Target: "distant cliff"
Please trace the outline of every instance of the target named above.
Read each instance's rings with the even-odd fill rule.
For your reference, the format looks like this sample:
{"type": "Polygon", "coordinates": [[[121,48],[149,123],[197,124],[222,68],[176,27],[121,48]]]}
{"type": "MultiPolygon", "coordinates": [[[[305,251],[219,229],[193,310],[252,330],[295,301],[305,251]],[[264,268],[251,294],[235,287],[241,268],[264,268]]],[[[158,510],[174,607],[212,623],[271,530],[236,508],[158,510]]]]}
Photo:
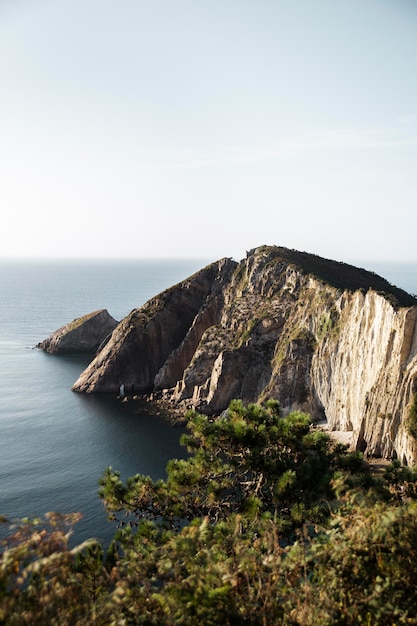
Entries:
{"type": "Polygon", "coordinates": [[[400,458],[402,462],[411,464],[417,461],[417,443],[408,432],[408,410],[417,388],[417,299],[371,272],[309,254],[277,247],[261,247],[249,252],[239,264],[227,258],[212,264],[186,280],[157,296],[122,320],[107,343],[76,382],[73,389],[80,392],[117,392],[121,383],[138,393],[149,393],[163,397],[177,408],[193,407],[208,414],[217,414],[224,410],[232,398],[240,398],[245,402],[261,401],[271,397],[279,399],[285,411],[299,409],[309,412],[315,420],[326,419],[330,430],[350,431],[357,447],[370,455],[400,458]]]}

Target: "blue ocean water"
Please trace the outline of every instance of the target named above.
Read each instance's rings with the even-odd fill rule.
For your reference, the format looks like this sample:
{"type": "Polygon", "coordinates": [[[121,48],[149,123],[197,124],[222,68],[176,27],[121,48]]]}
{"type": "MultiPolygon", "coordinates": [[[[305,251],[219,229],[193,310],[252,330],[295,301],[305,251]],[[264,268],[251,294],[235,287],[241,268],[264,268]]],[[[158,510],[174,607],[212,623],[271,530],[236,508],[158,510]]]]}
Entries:
{"type": "MultiPolygon", "coordinates": [[[[107,520],[100,500],[97,495],[99,478],[109,464],[121,472],[123,478],[138,473],[148,474],[155,478],[164,477],[166,464],[170,458],[184,456],[184,451],[178,442],[182,429],[144,411],[138,413],[131,404],[122,404],[114,397],[76,394],[70,391],[72,384],[87,364],[87,358],[78,356],[52,356],[32,348],[59,327],[75,318],[100,308],[107,308],[110,314],[119,320],[153,296],[190,275],[207,264],[205,260],[145,261],[22,261],[0,261],[0,513],[11,518],[40,515],[48,511],[70,512],[82,511],[83,519],[77,527],[76,538],[96,537],[107,542],[115,531],[107,520]]],[[[381,274],[391,282],[412,293],[417,293],[417,264],[369,263],[356,264],[381,274]]]]}
{"type": "Polygon", "coordinates": [[[409,263],[390,261],[376,261],[359,264],[360,266],[372,271],[387,279],[390,283],[399,287],[411,294],[417,296],[417,263],[407,262],[409,263]]]}
{"type": "Polygon", "coordinates": [[[82,395],[71,392],[70,388],[89,361],[85,356],[52,356],[32,348],[59,327],[75,318],[100,308],[107,308],[110,314],[119,320],[162,290],[182,280],[207,264],[204,260],[146,261],[26,261],[0,262],[0,513],[10,518],[40,515],[48,511],[70,512],[81,511],[84,519],[76,527],[76,539],[95,537],[107,542],[115,531],[106,519],[102,503],[97,495],[99,478],[108,465],[121,472],[123,479],[136,473],[148,474],[155,478],[164,477],[167,462],[170,458],[183,456],[185,452],[178,442],[182,430],[155,416],[142,411],[138,414],[131,404],[122,404],[114,397],[82,395]]]}

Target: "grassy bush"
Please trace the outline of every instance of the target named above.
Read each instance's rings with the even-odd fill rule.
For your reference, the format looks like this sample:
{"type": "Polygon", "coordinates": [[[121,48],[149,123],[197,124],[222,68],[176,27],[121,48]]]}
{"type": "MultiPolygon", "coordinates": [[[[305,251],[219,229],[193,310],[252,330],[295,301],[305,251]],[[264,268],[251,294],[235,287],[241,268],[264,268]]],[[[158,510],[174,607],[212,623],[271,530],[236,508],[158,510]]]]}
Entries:
{"type": "Polygon", "coordinates": [[[92,625],[225,626],[238,624],[300,626],[341,624],[348,625],[417,624],[417,473],[396,463],[379,479],[366,472],[361,456],[350,452],[341,444],[334,445],[326,434],[313,430],[308,416],[298,411],[284,417],[277,402],[245,406],[234,400],[225,416],[215,421],[193,412],[189,417],[190,434],[183,438],[191,457],[169,462],[166,480],[155,481],[139,474],[122,483],[117,472],[108,469],[101,481],[101,493],[110,516],[120,518],[120,527],[107,553],[95,540],[70,549],[68,539],[79,516],[49,514],[45,520],[25,521],[11,529],[7,538],[2,541],[0,560],[0,625],[92,625]]]}

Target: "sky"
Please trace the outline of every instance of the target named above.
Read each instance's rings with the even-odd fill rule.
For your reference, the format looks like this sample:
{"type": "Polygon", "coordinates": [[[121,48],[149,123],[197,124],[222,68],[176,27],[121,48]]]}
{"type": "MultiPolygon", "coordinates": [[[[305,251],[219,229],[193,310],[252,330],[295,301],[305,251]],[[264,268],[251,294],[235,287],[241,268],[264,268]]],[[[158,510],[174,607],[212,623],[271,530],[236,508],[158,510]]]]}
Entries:
{"type": "Polygon", "coordinates": [[[243,258],[248,250],[263,244],[284,246],[347,262],[357,259],[417,261],[417,0],[40,0],[0,0],[0,257],[160,258],[243,258]]]}

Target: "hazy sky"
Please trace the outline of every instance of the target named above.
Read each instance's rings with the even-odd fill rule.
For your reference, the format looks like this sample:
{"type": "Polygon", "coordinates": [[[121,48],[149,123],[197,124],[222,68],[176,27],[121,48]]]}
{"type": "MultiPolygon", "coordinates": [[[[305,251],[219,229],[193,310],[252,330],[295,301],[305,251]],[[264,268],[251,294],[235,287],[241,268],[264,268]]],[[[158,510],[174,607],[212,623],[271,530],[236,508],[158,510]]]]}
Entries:
{"type": "Polygon", "coordinates": [[[165,257],[243,258],[246,250],[262,244],[277,244],[340,260],[365,259],[417,260],[417,0],[87,0],[0,0],[0,256],[165,257]]]}

